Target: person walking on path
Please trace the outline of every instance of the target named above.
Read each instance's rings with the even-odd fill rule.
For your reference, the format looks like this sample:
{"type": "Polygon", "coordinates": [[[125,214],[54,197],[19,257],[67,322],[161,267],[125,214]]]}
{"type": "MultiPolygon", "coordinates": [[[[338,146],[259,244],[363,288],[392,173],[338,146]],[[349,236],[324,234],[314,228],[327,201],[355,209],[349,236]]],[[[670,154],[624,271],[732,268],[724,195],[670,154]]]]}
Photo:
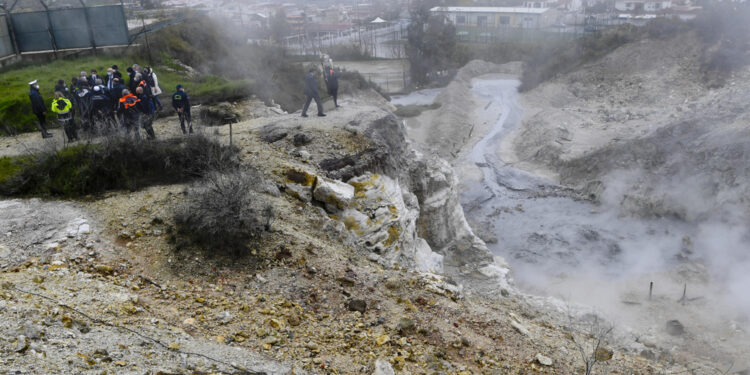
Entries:
{"type": "Polygon", "coordinates": [[[49,138],[53,136],[47,132],[46,126],[46,115],[47,111],[45,106],[44,101],[39,91],[38,80],[33,81],[29,82],[30,90],[29,95],[32,106],[32,111],[36,116],[39,122],[38,127],[40,130],[43,138],[49,138]]]}
{"type": "Polygon", "coordinates": [[[320,99],[318,88],[318,81],[315,74],[317,70],[316,68],[311,68],[308,73],[305,77],[305,86],[304,93],[306,96],[306,102],[303,108],[301,117],[308,117],[307,112],[312,100],[315,100],[317,107],[319,117],[323,117],[327,116],[323,112],[323,108],[320,99]]]}
{"type": "Polygon", "coordinates": [[[340,107],[337,102],[339,84],[339,80],[341,73],[337,71],[331,66],[328,66],[325,73],[326,75],[326,80],[328,92],[333,98],[334,103],[336,108],[340,107]]]}
{"type": "Polygon", "coordinates": [[[73,106],[70,100],[66,98],[62,92],[55,92],[55,98],[52,103],[51,108],[52,112],[56,113],[61,126],[63,128],[69,142],[73,142],[78,140],[78,136],[72,115],[73,106]]]}
{"type": "Polygon", "coordinates": [[[189,132],[186,131],[185,122],[187,122],[190,134],[194,133],[193,132],[191,118],[189,97],[185,91],[183,85],[179,84],[176,87],[177,91],[172,95],[172,105],[178,114],[180,122],[180,124],[183,134],[187,134],[189,132]]]}

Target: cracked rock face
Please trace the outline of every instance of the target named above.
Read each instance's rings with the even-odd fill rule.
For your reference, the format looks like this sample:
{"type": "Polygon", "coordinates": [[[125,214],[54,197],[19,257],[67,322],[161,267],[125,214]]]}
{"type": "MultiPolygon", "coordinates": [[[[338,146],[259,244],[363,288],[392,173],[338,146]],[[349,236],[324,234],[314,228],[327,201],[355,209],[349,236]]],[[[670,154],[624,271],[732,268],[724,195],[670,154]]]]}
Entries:
{"type": "MultiPolygon", "coordinates": [[[[355,195],[375,194],[368,185],[382,186],[377,194],[397,207],[405,207],[408,213],[401,217],[402,225],[397,226],[406,231],[399,234],[399,240],[404,242],[404,236],[410,239],[409,250],[397,256],[386,255],[386,260],[429,268],[437,265],[437,257],[428,255],[427,248],[442,256],[443,270],[451,273],[474,274],[478,277],[486,277],[487,272],[483,273],[477,271],[495,263],[492,255],[482,240],[474,234],[466,220],[459,199],[457,178],[447,162],[435,156],[426,156],[416,151],[407,140],[406,131],[402,123],[393,115],[387,115],[370,123],[362,133],[372,141],[372,146],[355,157],[324,161],[320,167],[327,172],[329,177],[349,180],[358,189],[355,195]],[[410,222],[412,216],[415,220],[414,227],[410,222]]],[[[377,214],[375,209],[370,216],[349,212],[349,218],[368,239],[371,248],[389,255],[396,249],[394,239],[396,230],[377,221],[385,219],[377,214]],[[374,230],[374,225],[382,230],[374,230]]],[[[364,202],[373,202],[371,197],[364,202]]]]}
{"type": "Polygon", "coordinates": [[[362,246],[379,255],[381,263],[392,265],[396,263],[423,271],[442,271],[442,256],[433,252],[427,242],[417,235],[416,225],[420,210],[416,197],[407,191],[403,191],[400,185],[394,180],[386,176],[368,173],[352,179],[348,183],[355,188],[355,196],[352,206],[341,214],[346,227],[355,233],[362,246]]]}

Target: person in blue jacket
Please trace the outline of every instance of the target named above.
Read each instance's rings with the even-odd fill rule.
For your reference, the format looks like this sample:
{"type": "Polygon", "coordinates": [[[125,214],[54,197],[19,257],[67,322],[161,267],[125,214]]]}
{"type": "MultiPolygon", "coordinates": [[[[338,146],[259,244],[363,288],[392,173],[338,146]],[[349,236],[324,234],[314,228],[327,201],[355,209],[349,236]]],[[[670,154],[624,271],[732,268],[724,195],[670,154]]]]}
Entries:
{"type": "Polygon", "coordinates": [[[41,132],[43,138],[49,138],[53,136],[47,132],[46,126],[46,116],[47,110],[42,97],[39,91],[38,80],[33,80],[35,81],[29,82],[30,88],[29,96],[32,106],[32,111],[37,117],[39,122],[38,126],[41,132]]]}
{"type": "Polygon", "coordinates": [[[183,85],[180,84],[176,86],[177,91],[172,95],[172,106],[177,112],[180,120],[180,124],[183,134],[187,134],[185,123],[187,121],[190,135],[193,133],[191,118],[189,97],[185,91],[183,85]]]}

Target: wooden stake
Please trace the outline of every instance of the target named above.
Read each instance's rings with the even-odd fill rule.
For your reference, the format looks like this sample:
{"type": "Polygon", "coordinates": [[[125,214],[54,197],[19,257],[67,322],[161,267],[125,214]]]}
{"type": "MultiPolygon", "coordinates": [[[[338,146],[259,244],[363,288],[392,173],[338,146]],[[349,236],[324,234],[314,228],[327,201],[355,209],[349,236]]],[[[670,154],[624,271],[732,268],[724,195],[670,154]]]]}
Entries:
{"type": "Polygon", "coordinates": [[[682,305],[685,305],[686,301],[687,301],[686,296],[686,284],[685,282],[682,298],[678,301],[682,303],[682,305]]]}
{"type": "Polygon", "coordinates": [[[654,284],[652,280],[650,283],[649,294],[649,302],[652,298],[652,296],[653,288],[654,284]]]}

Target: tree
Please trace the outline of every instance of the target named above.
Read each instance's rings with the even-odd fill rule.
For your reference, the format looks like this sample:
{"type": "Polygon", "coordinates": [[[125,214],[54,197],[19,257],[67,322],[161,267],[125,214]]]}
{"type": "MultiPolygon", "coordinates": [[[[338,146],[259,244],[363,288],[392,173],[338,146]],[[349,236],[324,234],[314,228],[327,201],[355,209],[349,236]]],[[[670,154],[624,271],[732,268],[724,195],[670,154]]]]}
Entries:
{"type": "Polygon", "coordinates": [[[457,50],[456,33],[455,26],[442,15],[434,15],[429,11],[432,7],[437,5],[437,0],[418,0],[410,10],[411,22],[408,27],[408,40],[406,48],[406,52],[410,62],[410,71],[413,82],[420,85],[429,81],[430,77],[453,66],[457,50]]]}
{"type": "Polygon", "coordinates": [[[283,8],[281,8],[273,14],[270,18],[269,24],[270,36],[273,41],[277,43],[281,43],[286,36],[289,35],[291,28],[287,21],[287,17],[285,12],[283,8]]]}

